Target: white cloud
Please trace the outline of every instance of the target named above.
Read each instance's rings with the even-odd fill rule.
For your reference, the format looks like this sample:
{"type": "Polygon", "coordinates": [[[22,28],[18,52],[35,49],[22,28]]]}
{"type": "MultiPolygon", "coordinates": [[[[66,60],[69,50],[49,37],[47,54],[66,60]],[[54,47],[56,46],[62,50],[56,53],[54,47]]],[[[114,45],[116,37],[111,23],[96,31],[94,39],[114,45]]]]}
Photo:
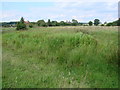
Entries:
{"type": "MultiPolygon", "coordinates": [[[[111,21],[116,20],[117,16],[118,18],[117,11],[117,3],[115,2],[113,3],[112,1],[114,0],[110,0],[110,2],[103,2],[105,3],[102,3],[106,5],[102,5],[100,2],[100,6],[98,2],[99,0],[96,2],[87,2],[86,4],[86,0],[85,1],[81,0],[82,1],[74,0],[74,1],[74,2],[69,1],[67,0],[65,2],[65,0],[62,2],[58,2],[56,1],[54,4],[56,5],[49,7],[33,7],[31,6],[30,10],[29,10],[26,12],[22,12],[18,10],[19,11],[12,10],[10,11],[6,9],[6,11],[3,11],[3,13],[2,17],[4,21],[6,21],[19,20],[22,15],[25,19],[26,20],[32,21],[36,21],[40,19],[44,19],[46,20],[48,19],[61,21],[59,20],[69,20],[73,19],[73,18],[78,20],[79,21],[86,22],[90,20],[92,20],[96,18],[99,18],[102,22],[107,21],[111,21]],[[77,2],[76,3],[75,1],[79,1],[77,2]],[[98,6],[96,5],[97,3],[98,5],[98,6]],[[104,11],[105,10],[107,11],[104,11]]],[[[105,0],[107,1],[109,0],[105,0]]],[[[61,0],[58,0],[59,1],[61,0]]]]}

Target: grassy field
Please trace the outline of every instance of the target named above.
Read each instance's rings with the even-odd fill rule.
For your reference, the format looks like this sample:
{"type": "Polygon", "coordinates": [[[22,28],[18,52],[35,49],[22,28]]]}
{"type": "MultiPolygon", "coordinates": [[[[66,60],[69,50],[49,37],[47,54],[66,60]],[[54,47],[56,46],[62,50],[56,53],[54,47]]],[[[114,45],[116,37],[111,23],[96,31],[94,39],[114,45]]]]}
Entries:
{"type": "Polygon", "coordinates": [[[117,55],[118,47],[118,34],[117,27],[84,27],[80,26],[82,27],[59,27],[37,28],[32,28],[26,31],[15,31],[15,28],[3,28],[2,41],[3,57],[2,66],[3,64],[2,80],[3,80],[2,84],[3,88],[9,88],[7,87],[18,88],[72,88],[78,88],[76,87],[83,88],[118,88],[118,59],[117,55]]]}

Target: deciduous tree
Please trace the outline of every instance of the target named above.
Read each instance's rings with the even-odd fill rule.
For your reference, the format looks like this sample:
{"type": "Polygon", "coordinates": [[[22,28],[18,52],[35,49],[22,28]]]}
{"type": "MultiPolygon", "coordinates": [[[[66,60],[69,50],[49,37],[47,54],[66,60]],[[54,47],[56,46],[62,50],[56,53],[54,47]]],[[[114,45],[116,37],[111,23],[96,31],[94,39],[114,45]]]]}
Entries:
{"type": "Polygon", "coordinates": [[[99,19],[95,19],[94,21],[94,25],[97,26],[100,24],[100,20],[99,19]]]}

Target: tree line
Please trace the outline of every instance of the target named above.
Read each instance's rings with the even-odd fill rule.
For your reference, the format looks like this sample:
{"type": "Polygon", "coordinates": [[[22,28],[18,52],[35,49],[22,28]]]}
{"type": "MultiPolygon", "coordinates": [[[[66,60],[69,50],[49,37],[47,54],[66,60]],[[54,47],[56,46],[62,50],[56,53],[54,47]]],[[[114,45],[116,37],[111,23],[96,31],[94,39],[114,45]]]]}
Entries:
{"type": "Polygon", "coordinates": [[[47,22],[46,22],[43,20],[39,20],[36,22],[29,22],[26,24],[23,17],[22,17],[19,22],[15,23],[17,22],[11,22],[8,24],[4,23],[2,24],[3,28],[5,25],[9,26],[10,24],[10,27],[13,23],[15,27],[18,27],[15,29],[19,30],[23,30],[27,29],[27,27],[31,28],[35,26],[36,25],[37,26],[44,27],[59,26],[94,26],[92,25],[97,26],[99,25],[104,26],[120,26],[120,19],[117,20],[112,22],[106,23],[108,22],[104,22],[104,24],[101,23],[99,19],[94,19],[93,23],[92,21],[90,21],[87,23],[83,23],[79,22],[75,19],[72,19],[72,21],[65,21],[67,22],[63,21],[58,22],[56,21],[51,21],[49,18],[47,22]]]}
{"type": "Polygon", "coordinates": [[[94,22],[91,21],[87,23],[80,23],[76,20],[74,19],[73,18],[71,22],[69,21],[65,21],[67,22],[63,21],[58,22],[56,21],[52,21],[49,19],[48,18],[48,22],[46,22],[43,20],[38,20],[37,23],[38,26],[44,26],[42,27],[51,26],[79,26],[84,25],[88,26],[86,25],[92,26],[94,24],[96,26],[98,26],[100,24],[100,20],[99,19],[95,19],[94,22]]]}

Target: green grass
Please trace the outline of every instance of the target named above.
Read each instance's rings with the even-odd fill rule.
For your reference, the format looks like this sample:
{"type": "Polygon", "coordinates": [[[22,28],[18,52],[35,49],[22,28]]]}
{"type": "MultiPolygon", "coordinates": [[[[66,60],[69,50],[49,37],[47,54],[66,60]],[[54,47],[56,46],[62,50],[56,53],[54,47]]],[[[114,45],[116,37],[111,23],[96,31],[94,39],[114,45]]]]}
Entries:
{"type": "Polygon", "coordinates": [[[47,88],[78,88],[76,87],[85,88],[118,88],[118,59],[117,55],[118,45],[118,35],[117,27],[51,27],[47,28],[33,28],[29,30],[25,31],[15,31],[14,27],[10,32],[9,28],[3,29],[3,30],[7,30],[2,34],[3,57],[3,62],[2,60],[3,66],[3,77],[2,75],[3,83],[2,82],[3,88],[13,87],[12,88],[47,88]],[[9,30],[8,32],[7,29],[9,30]]]}

